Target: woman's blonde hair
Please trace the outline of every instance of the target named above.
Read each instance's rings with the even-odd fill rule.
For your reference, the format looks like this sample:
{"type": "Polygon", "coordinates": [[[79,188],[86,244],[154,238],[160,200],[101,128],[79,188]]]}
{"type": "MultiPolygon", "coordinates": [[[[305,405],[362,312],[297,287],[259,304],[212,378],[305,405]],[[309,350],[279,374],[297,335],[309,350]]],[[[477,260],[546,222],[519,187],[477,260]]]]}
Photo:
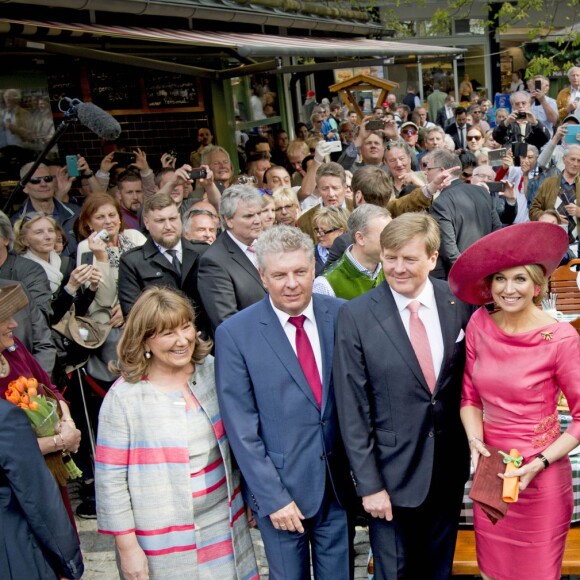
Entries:
{"type": "MultiPolygon", "coordinates": [[[[528,274],[533,284],[539,288],[539,293],[533,297],[533,302],[536,306],[540,305],[546,294],[548,289],[548,280],[542,267],[539,264],[521,265],[528,274]]],[[[490,288],[491,287],[492,281],[497,272],[487,277],[487,282],[490,288]]]]}
{"type": "Polygon", "coordinates": [[[343,229],[345,233],[348,228],[347,221],[350,214],[346,209],[340,207],[329,206],[320,209],[313,218],[313,224],[315,228],[319,227],[322,224],[331,229],[343,229]]]}
{"type": "MultiPolygon", "coordinates": [[[[143,291],[131,309],[122,335],[117,346],[117,361],[110,363],[111,371],[121,374],[128,383],[136,383],[148,374],[152,359],[145,358],[146,347],[145,343],[150,338],[166,330],[173,329],[187,322],[191,322],[195,325],[195,314],[193,306],[188,298],[181,292],[173,289],[161,287],[152,287],[143,291]]],[[[202,340],[196,331],[195,347],[191,361],[195,365],[202,362],[211,351],[212,344],[210,340],[202,340]]]]}
{"type": "Polygon", "coordinates": [[[15,237],[14,242],[14,251],[19,254],[23,254],[28,250],[28,246],[24,242],[28,229],[37,222],[44,218],[53,226],[56,234],[57,228],[57,224],[53,217],[40,212],[31,212],[16,221],[13,228],[15,237]]]}

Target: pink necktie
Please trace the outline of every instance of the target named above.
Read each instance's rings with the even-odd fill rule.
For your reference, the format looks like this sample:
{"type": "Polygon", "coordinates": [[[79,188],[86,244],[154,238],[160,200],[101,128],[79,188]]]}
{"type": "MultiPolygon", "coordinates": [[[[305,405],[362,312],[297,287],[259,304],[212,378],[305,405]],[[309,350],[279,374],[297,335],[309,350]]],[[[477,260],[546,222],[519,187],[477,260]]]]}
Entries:
{"type": "Polygon", "coordinates": [[[306,316],[301,314],[300,316],[290,317],[288,321],[296,328],[296,343],[297,357],[306,379],[310,386],[319,407],[321,406],[322,396],[322,386],[318,369],[311,343],[306,332],[303,327],[306,316]]]}
{"type": "Polygon", "coordinates": [[[420,302],[415,300],[409,303],[407,307],[410,312],[410,340],[424,376],[427,384],[431,392],[434,392],[436,381],[432,355],[428,337],[425,327],[418,314],[419,309],[421,305],[420,302]]]}

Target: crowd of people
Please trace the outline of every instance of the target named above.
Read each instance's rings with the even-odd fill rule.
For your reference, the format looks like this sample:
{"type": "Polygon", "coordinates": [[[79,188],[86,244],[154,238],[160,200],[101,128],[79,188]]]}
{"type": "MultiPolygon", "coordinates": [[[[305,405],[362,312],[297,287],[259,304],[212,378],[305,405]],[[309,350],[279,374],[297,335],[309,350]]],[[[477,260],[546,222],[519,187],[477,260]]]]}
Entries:
{"type": "MultiPolygon", "coordinates": [[[[551,271],[577,257],[580,208],[580,141],[572,128],[580,123],[580,68],[569,69],[570,86],[551,100],[548,79],[536,75],[528,92],[518,85],[510,95],[511,111],[499,108],[491,119],[489,101],[474,95],[468,78],[461,84],[461,105],[435,83],[425,105],[412,90],[398,103],[394,94],[363,118],[340,103],[318,104],[314,93],[307,95],[308,117],[296,127],[293,141],[284,130],[247,135],[237,153],[243,172],[235,176],[230,154],[216,143],[210,127],[201,127],[188,163],[178,166],[173,151],[153,161],[141,150],[108,153],[94,172],[79,151],[77,181],[62,166],[40,164],[24,186],[25,201],[11,217],[0,212],[0,391],[3,396],[17,376],[34,377],[58,403],[60,418],[55,435],[38,439],[33,468],[41,471],[41,457],[74,453],[84,473],[79,517],[97,517],[100,532],[113,535],[123,578],[258,578],[249,527],[260,528],[272,578],[308,578],[352,578],[354,522],[368,518],[376,578],[449,578],[470,454],[474,468],[495,448],[520,450],[524,464],[511,474],[520,477],[521,499],[495,527],[475,505],[478,562],[485,579],[508,580],[513,569],[531,577],[558,578],[572,506],[571,474],[567,454],[580,440],[580,337],[568,323],[558,323],[539,308],[551,271]],[[98,439],[93,458],[81,401],[74,400],[71,370],[82,365],[103,396],[89,411],[98,439]],[[573,415],[571,427],[561,436],[555,404],[562,390],[573,415]]],[[[60,482],[59,507],[45,517],[68,521],[60,547],[46,539],[16,483],[9,509],[21,535],[31,530],[39,539],[36,577],[80,577],[82,566],[66,484],[60,482]],[[44,576],[41,564],[55,572],[44,576]]],[[[0,492],[34,471],[13,473],[18,458],[1,451],[0,492]]],[[[8,447],[23,427],[17,413],[8,411],[0,430],[0,450],[8,447]]],[[[59,491],[46,482],[47,499],[59,491]]]]}

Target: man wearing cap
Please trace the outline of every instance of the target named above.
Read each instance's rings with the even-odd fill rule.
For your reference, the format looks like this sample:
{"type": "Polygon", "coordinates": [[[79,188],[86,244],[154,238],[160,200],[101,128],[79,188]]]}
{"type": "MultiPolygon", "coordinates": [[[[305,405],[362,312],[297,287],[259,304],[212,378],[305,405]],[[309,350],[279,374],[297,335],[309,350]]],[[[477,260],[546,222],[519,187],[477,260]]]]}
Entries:
{"type": "Polygon", "coordinates": [[[472,309],[452,296],[446,282],[428,278],[436,263],[440,240],[438,224],[427,214],[407,213],[391,221],[380,234],[381,259],[386,282],[345,304],[340,310],[337,324],[333,373],[341,431],[358,495],[362,497],[363,507],[369,515],[369,528],[376,580],[403,578],[422,580],[442,580],[450,577],[464,486],[469,474],[468,446],[460,423],[459,408],[464,358],[464,332],[472,309]]]}
{"type": "Polygon", "coordinates": [[[419,135],[419,130],[416,124],[409,121],[402,124],[400,128],[400,134],[402,138],[416,155],[420,153],[419,149],[417,147],[417,143],[419,135]]]}

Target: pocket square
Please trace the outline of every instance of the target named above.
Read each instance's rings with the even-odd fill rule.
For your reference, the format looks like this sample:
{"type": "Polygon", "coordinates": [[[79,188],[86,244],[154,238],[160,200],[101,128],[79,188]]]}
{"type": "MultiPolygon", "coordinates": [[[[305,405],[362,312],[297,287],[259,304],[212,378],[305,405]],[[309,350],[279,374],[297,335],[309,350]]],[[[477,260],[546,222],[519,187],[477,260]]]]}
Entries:
{"type": "Polygon", "coordinates": [[[461,341],[465,338],[465,333],[463,329],[461,329],[457,338],[455,342],[457,343],[461,341]]]}

